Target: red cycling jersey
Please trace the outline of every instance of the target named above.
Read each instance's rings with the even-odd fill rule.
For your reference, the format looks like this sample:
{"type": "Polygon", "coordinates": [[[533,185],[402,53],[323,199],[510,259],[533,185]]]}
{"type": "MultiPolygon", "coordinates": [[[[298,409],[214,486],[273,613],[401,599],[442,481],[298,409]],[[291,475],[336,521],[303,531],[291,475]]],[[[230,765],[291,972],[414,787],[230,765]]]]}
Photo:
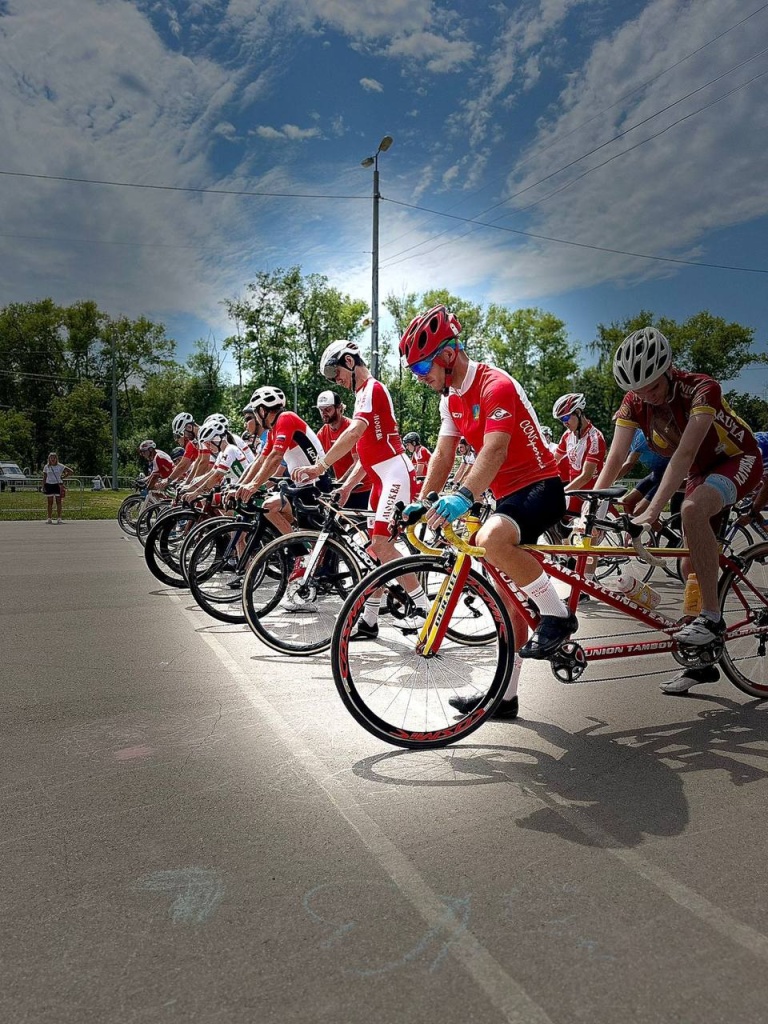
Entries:
{"type": "Polygon", "coordinates": [[[424,445],[419,445],[414,448],[412,456],[412,460],[415,470],[419,465],[423,465],[423,469],[420,474],[420,476],[426,475],[431,457],[431,453],[424,445]]]}
{"type": "Polygon", "coordinates": [[[365,384],[356,391],[355,406],[353,415],[354,419],[361,419],[367,424],[367,428],[357,442],[357,450],[360,462],[368,473],[372,467],[405,452],[395,417],[393,404],[388,389],[379,381],[370,376],[365,384]]]}
{"type": "Polygon", "coordinates": [[[585,464],[590,462],[596,466],[596,476],[602,468],[606,457],[606,445],[604,434],[589,421],[585,421],[589,424],[584,434],[580,437],[572,431],[566,430],[561,439],[555,453],[555,457],[561,469],[560,476],[567,483],[577,478],[581,473],[585,464]]]}
{"type": "Polygon", "coordinates": [[[196,460],[199,454],[199,442],[195,439],[186,442],[183,457],[194,462],[196,460]]]}
{"type": "Polygon", "coordinates": [[[262,453],[262,458],[274,451],[280,453],[288,469],[289,474],[295,469],[315,464],[324,454],[324,450],[316,434],[301,417],[291,411],[282,411],[269,431],[262,453]]]}
{"type": "Polygon", "coordinates": [[[558,476],[556,462],[541,432],[537,417],[522,386],[505,371],[480,363],[470,361],[460,389],[451,388],[449,395],[440,399],[441,423],[440,436],[464,436],[477,453],[481,450],[486,435],[496,432],[510,434],[510,440],[505,461],[490,484],[491,493],[498,500],[538,481],[558,476]]]}
{"type": "Polygon", "coordinates": [[[740,455],[754,456],[756,460],[760,458],[758,445],[748,425],[735,414],[723,396],[720,384],[709,376],[671,368],[668,372],[671,382],[670,397],[667,403],[657,406],[645,403],[633,392],[627,393],[614,418],[616,424],[641,429],[645,435],[652,450],[668,458],[675,452],[690,417],[699,413],[710,413],[714,415],[714,421],[701,444],[689,471],[690,477],[705,474],[720,463],[740,455]]]}

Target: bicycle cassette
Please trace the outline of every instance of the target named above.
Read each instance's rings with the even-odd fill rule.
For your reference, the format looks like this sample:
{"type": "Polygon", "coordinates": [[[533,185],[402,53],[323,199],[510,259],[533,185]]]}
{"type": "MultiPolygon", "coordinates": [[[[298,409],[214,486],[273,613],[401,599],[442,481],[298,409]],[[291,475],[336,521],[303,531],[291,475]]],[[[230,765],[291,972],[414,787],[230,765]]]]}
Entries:
{"type": "Polygon", "coordinates": [[[554,676],[561,682],[569,684],[577,682],[587,667],[587,660],[584,650],[577,642],[567,641],[550,658],[550,665],[554,676]]]}

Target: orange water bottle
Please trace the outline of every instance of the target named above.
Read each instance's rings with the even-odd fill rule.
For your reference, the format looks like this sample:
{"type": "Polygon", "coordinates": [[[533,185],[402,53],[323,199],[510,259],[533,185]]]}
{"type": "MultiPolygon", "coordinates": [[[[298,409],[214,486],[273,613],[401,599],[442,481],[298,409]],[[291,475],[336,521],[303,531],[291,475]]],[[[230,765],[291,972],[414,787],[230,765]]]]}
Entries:
{"type": "Polygon", "coordinates": [[[702,606],[700,589],[696,573],[690,573],[687,578],[685,586],[683,610],[683,615],[686,616],[696,617],[701,611],[702,606]]]}

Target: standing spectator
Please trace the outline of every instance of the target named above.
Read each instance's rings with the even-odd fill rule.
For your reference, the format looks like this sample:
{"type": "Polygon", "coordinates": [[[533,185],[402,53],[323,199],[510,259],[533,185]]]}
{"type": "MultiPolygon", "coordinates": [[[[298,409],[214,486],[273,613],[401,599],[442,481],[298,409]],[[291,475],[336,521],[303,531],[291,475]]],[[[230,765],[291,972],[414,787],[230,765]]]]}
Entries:
{"type": "MultiPolygon", "coordinates": [[[[351,424],[351,420],[344,415],[345,407],[337,393],[329,390],[324,390],[318,395],[317,408],[323,421],[323,425],[318,432],[318,437],[325,452],[328,452],[335,441],[351,424]]],[[[355,471],[359,463],[356,446],[334,463],[333,472],[337,481],[343,490],[346,481],[355,471]]],[[[361,510],[367,509],[369,504],[371,484],[366,475],[349,494],[344,507],[361,510]]]]}
{"type": "Polygon", "coordinates": [[[473,448],[468,443],[464,437],[460,437],[457,447],[458,465],[454,473],[453,482],[455,486],[459,486],[470,471],[476,460],[476,456],[473,448]]]}
{"type": "Polygon", "coordinates": [[[59,462],[57,452],[51,452],[43,469],[43,492],[46,496],[47,502],[47,524],[53,524],[52,512],[54,497],[57,505],[57,524],[62,524],[62,502],[66,494],[65,480],[73,475],[74,470],[59,462]]]}

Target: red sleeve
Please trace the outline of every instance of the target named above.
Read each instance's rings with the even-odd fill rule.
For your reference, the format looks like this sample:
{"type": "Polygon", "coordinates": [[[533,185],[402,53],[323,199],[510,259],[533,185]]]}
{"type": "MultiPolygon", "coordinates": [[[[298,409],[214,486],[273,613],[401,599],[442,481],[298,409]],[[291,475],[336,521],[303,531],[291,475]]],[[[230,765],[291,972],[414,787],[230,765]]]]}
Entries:
{"type": "Polygon", "coordinates": [[[286,452],[292,445],[295,434],[297,430],[303,431],[305,425],[296,414],[290,411],[284,411],[279,416],[272,428],[269,435],[272,442],[270,449],[282,453],[286,452]]]}
{"type": "Polygon", "coordinates": [[[483,384],[481,392],[481,403],[485,416],[485,433],[502,432],[512,435],[516,430],[520,421],[519,408],[520,402],[518,394],[513,382],[500,376],[487,379],[483,384]]]}
{"type": "Polygon", "coordinates": [[[199,454],[199,450],[197,446],[194,442],[190,441],[186,443],[184,454],[184,458],[194,461],[196,460],[199,454]]]}

